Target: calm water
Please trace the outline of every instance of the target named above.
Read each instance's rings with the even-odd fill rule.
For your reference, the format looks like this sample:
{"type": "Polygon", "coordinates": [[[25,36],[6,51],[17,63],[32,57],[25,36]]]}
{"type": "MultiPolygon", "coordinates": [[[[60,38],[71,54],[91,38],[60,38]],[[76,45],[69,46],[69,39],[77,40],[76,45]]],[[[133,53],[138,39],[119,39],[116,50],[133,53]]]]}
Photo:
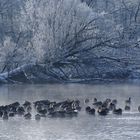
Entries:
{"type": "Polygon", "coordinates": [[[140,103],[140,86],[132,84],[102,85],[66,84],[55,84],[51,85],[18,85],[0,86],[0,105],[7,104],[17,101],[24,102],[25,100],[34,101],[42,99],[48,99],[58,101],[64,100],[68,98],[73,99],[77,98],[81,100],[81,103],[87,97],[91,99],[95,97],[101,100],[105,99],[109,97],[113,99],[115,98],[119,101],[117,106],[124,108],[124,102],[130,95],[132,98],[132,110],[129,112],[124,112],[122,116],[117,116],[110,114],[105,117],[96,115],[94,116],[90,116],[84,112],[84,109],[80,112],[78,117],[74,118],[52,118],[54,119],[49,118],[45,118],[37,122],[32,117],[32,120],[25,120],[19,117],[11,118],[7,121],[0,120],[0,140],[99,140],[140,140],[140,113],[138,113],[137,108],[140,103]]]}

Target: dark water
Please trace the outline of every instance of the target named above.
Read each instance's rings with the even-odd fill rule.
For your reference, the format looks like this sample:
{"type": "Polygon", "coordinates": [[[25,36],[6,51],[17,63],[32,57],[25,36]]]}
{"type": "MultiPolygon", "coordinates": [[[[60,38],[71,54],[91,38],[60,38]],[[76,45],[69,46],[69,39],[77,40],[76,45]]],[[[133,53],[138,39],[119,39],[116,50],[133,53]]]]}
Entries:
{"type": "Polygon", "coordinates": [[[138,113],[137,108],[140,103],[140,86],[132,84],[116,84],[105,85],[71,84],[54,84],[50,85],[8,85],[10,86],[5,85],[0,87],[0,105],[7,104],[17,101],[24,102],[25,100],[34,101],[42,99],[48,99],[58,101],[64,100],[68,98],[72,99],[79,98],[84,106],[83,101],[87,97],[91,99],[95,97],[101,100],[106,99],[107,97],[118,100],[118,107],[124,108],[124,102],[130,95],[132,98],[132,110],[129,112],[123,112],[123,116],[118,116],[110,114],[105,117],[96,115],[94,116],[90,116],[84,112],[84,109],[80,112],[78,117],[74,118],[52,118],[54,119],[49,118],[45,118],[37,122],[34,120],[34,116],[30,122],[19,117],[11,118],[7,121],[0,120],[0,140],[140,140],[140,113],[138,113]]]}

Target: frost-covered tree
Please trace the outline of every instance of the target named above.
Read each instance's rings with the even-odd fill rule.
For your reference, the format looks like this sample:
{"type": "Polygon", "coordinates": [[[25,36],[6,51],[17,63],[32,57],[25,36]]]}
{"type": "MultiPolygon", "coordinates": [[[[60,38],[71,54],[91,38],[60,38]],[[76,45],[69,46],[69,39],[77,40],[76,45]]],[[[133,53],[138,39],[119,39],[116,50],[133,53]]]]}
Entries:
{"type": "Polygon", "coordinates": [[[40,0],[42,1],[35,0],[31,0],[26,3],[25,9],[22,14],[23,17],[21,21],[21,30],[30,31],[31,31],[32,35],[31,42],[36,54],[35,60],[36,58],[37,60],[35,61],[40,61],[44,63],[49,62],[54,62],[63,60],[71,57],[75,57],[79,55],[83,52],[92,49],[92,45],[93,47],[99,42],[97,41],[101,41],[101,37],[98,31],[96,24],[96,20],[100,15],[96,13],[84,3],[83,2],[82,4],[80,0],[51,0],[53,1],[47,0],[40,0]]]}
{"type": "Polygon", "coordinates": [[[4,41],[5,36],[10,36],[14,39],[16,39],[17,34],[16,34],[18,31],[18,23],[19,25],[18,17],[21,17],[19,16],[20,14],[20,10],[23,5],[24,1],[25,0],[11,0],[13,1],[9,0],[0,0],[0,40],[1,42],[4,41]]]}
{"type": "Polygon", "coordinates": [[[22,46],[24,41],[22,40],[21,42],[21,37],[23,38],[23,33],[20,32],[19,27],[20,14],[20,10],[23,5],[23,1],[19,0],[12,0],[14,1],[8,0],[4,0],[6,1],[0,0],[0,68],[1,72],[3,72],[12,69],[16,68],[18,65],[17,61],[21,59],[16,56],[20,56],[21,55],[17,53],[21,50],[21,47],[24,51],[24,49],[22,46]]]}

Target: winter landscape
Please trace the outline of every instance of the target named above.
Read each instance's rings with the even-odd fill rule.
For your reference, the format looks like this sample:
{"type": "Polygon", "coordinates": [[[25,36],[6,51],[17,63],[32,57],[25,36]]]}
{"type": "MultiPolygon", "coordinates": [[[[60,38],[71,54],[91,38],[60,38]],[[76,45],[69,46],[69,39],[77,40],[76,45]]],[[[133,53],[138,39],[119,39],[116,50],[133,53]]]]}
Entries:
{"type": "Polygon", "coordinates": [[[140,139],[139,123],[140,117],[140,24],[140,0],[0,0],[0,126],[0,140],[82,140],[92,140],[96,139],[107,140],[132,140],[136,140],[140,139]]]}

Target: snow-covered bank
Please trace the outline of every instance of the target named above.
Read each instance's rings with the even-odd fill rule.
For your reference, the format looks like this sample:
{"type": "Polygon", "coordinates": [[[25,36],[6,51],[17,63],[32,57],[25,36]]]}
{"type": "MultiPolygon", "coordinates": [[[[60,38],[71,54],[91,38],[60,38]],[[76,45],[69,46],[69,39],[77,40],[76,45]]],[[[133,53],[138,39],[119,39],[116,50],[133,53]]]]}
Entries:
{"type": "Polygon", "coordinates": [[[74,83],[79,83],[98,82],[107,82],[129,80],[138,79],[136,80],[140,79],[140,72],[137,70],[128,70],[120,71],[116,70],[112,71],[109,71],[103,74],[98,77],[93,75],[90,77],[91,76],[80,77],[78,74],[77,77],[71,77],[67,76],[67,72],[66,69],[61,69],[57,67],[53,67],[47,68],[46,67],[42,65],[31,64],[27,64],[12,70],[12,71],[0,74],[0,84],[17,83],[17,84],[24,83],[56,83],[54,82],[63,83],[69,83],[67,82],[74,83]]]}

